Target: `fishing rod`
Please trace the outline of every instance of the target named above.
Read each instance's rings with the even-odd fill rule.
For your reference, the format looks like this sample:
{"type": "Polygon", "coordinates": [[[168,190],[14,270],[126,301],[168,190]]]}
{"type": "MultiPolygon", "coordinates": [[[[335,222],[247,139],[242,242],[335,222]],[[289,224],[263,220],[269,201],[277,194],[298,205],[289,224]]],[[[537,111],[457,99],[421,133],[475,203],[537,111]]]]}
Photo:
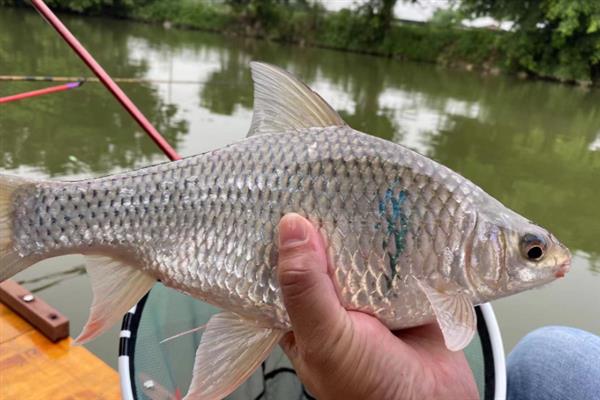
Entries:
{"type": "MultiPolygon", "coordinates": [[[[49,82],[65,82],[78,81],[98,83],[102,81],[96,77],[80,77],[58,76],[39,76],[17,75],[0,75],[0,81],[32,81],[36,82],[40,81],[49,82]]],[[[153,83],[176,84],[206,84],[208,81],[196,80],[179,80],[157,79],[129,78],[122,78],[116,77],[111,79],[115,82],[124,83],[153,83]]],[[[229,84],[226,82],[218,82],[224,84],[229,84]]]]}
{"type": "Polygon", "coordinates": [[[0,97],[0,104],[24,99],[37,96],[44,95],[52,93],[64,91],[76,88],[80,86],[85,82],[82,81],[75,82],[71,82],[64,84],[26,92],[8,96],[0,97]]]}
{"type": "Polygon", "coordinates": [[[176,152],[121,89],[92,56],[66,27],[61,21],[48,7],[43,0],[32,0],[31,3],[43,17],[59,34],[86,64],[98,78],[101,82],[112,94],[167,156],[172,160],[177,160],[181,159],[180,155],[176,152]]]}

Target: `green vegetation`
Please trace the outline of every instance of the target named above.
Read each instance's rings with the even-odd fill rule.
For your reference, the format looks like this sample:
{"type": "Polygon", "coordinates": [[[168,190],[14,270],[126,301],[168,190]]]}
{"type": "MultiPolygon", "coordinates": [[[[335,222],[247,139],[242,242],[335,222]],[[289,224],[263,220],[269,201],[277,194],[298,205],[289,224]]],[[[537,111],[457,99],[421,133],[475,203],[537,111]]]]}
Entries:
{"type": "Polygon", "coordinates": [[[462,10],[466,13],[478,16],[489,15],[501,20],[513,21],[515,26],[512,32],[503,38],[502,46],[511,67],[521,69],[538,76],[557,79],[564,81],[600,81],[600,0],[537,0],[524,2],[516,0],[461,0],[462,10]]]}
{"type": "Polygon", "coordinates": [[[242,36],[251,36],[306,45],[354,51],[410,60],[455,65],[466,65],[487,70],[500,63],[497,48],[499,38],[497,32],[464,30],[432,25],[404,25],[392,23],[389,7],[396,1],[374,0],[355,11],[344,10],[334,13],[327,12],[319,3],[311,4],[302,1],[290,2],[271,0],[232,0],[220,5],[212,5],[192,0],[176,1],[153,1],[131,13],[134,18],[154,22],[168,21],[179,26],[216,31],[242,36]]]}
{"type": "MultiPolygon", "coordinates": [[[[444,10],[437,13],[429,24],[401,24],[393,20],[393,8],[397,0],[370,0],[353,11],[327,12],[320,3],[303,0],[226,0],[220,3],[197,0],[48,0],[49,5],[60,10],[93,15],[110,15],[149,22],[166,23],[176,26],[225,33],[230,35],[259,37],[272,40],[361,52],[396,58],[435,63],[494,72],[502,69],[512,73],[524,72],[529,75],[569,82],[600,83],[600,3],[593,0],[537,0],[529,2],[525,6],[518,0],[460,0],[461,8],[457,10],[444,10]],[[459,24],[464,15],[490,15],[501,20],[514,20],[516,29],[510,32],[461,28],[459,24]]],[[[24,5],[23,0],[0,0],[0,5],[24,5]]]]}

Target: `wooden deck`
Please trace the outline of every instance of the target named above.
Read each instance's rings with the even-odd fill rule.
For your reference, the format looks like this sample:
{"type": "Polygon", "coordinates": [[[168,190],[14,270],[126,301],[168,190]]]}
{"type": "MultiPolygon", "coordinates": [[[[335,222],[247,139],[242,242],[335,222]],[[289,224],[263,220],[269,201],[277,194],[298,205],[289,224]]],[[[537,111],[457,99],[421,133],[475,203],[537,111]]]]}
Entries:
{"type": "Polygon", "coordinates": [[[0,302],[0,400],[23,399],[48,399],[67,400],[90,399],[120,399],[119,381],[117,372],[111,368],[82,346],[71,346],[72,339],[68,338],[57,343],[53,343],[37,332],[34,328],[0,302]]]}

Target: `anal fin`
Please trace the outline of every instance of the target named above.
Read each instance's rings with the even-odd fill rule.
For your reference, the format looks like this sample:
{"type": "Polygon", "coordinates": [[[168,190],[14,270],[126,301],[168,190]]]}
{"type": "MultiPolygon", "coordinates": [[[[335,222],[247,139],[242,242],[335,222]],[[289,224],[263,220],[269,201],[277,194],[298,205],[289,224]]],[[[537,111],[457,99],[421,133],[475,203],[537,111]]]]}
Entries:
{"type": "Polygon", "coordinates": [[[122,318],[124,314],[144,296],[152,287],[156,281],[153,277],[133,266],[106,256],[86,256],[86,268],[91,280],[93,295],[93,299],[88,320],[81,333],[75,341],[79,345],[91,340],[103,333],[122,318]]]}
{"type": "Polygon", "coordinates": [[[284,334],[281,330],[261,327],[230,312],[225,312],[215,315],[209,320],[196,353],[195,362],[191,384],[187,394],[184,400],[215,400],[224,398],[232,392],[251,375],[266,357],[284,334]]]}
{"type": "Polygon", "coordinates": [[[467,294],[463,292],[448,293],[444,291],[435,289],[425,282],[415,278],[419,286],[426,296],[435,314],[438,323],[443,335],[446,346],[450,351],[458,351],[464,349],[470,342],[476,333],[477,327],[477,320],[473,304],[471,300],[467,294]]]}

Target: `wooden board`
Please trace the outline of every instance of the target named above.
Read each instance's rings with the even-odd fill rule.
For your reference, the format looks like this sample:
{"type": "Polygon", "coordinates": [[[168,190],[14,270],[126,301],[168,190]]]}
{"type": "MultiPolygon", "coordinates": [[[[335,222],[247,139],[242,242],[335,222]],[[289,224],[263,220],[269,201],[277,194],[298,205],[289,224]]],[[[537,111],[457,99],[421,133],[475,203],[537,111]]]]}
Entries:
{"type": "Polygon", "coordinates": [[[41,299],[35,296],[24,287],[11,280],[6,280],[0,284],[0,302],[7,306],[31,325],[38,331],[54,342],[64,339],[69,337],[69,320],[58,311],[41,299]]]}
{"type": "Polygon", "coordinates": [[[117,372],[111,368],[82,346],[71,346],[72,339],[68,338],[54,344],[39,333],[5,306],[0,303],[0,400],[23,399],[40,400],[50,399],[65,400],[94,399],[120,399],[119,381],[117,372]]]}

